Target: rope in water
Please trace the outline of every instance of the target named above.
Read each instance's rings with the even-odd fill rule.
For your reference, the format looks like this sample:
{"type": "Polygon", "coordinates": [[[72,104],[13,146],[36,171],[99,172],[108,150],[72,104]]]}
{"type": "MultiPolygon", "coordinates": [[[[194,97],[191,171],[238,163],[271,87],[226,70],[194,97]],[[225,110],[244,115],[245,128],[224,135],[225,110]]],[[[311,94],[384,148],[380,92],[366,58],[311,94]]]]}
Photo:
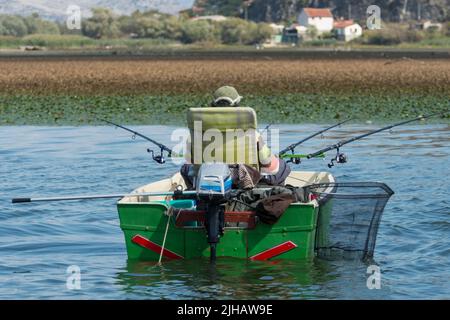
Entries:
{"type": "Polygon", "coordinates": [[[173,207],[169,207],[167,211],[166,210],[166,214],[168,218],[167,222],[164,236],[163,241],[161,248],[160,254],[158,262],[158,265],[161,265],[166,240],[171,217],[173,214],[173,207]]]}

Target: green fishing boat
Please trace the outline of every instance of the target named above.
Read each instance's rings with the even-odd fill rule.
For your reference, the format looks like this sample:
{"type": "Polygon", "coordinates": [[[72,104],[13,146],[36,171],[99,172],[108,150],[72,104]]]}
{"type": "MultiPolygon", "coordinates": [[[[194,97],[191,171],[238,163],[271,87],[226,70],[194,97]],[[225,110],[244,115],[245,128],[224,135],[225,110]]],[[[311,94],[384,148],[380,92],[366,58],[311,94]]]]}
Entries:
{"type": "MultiPolygon", "coordinates": [[[[161,256],[167,259],[185,259],[210,256],[210,246],[206,240],[205,225],[205,212],[196,210],[196,202],[192,200],[173,200],[171,196],[130,196],[120,199],[117,204],[120,221],[120,226],[124,233],[129,260],[137,260],[158,261],[161,256]]],[[[238,212],[228,211],[225,207],[225,227],[216,251],[218,257],[224,256],[257,260],[282,259],[308,259],[314,256],[318,233],[324,239],[323,232],[317,232],[319,215],[324,218],[330,214],[331,202],[320,202],[313,198],[307,203],[292,203],[276,224],[270,225],[259,221],[254,211],[242,211],[238,212]]],[[[285,183],[298,187],[322,183],[328,186],[321,190],[326,193],[332,192],[332,186],[335,181],[333,176],[326,172],[310,172],[292,171],[285,183]]],[[[184,181],[178,172],[173,177],[146,185],[135,190],[136,194],[143,194],[162,191],[171,192],[180,187],[185,188],[184,181]]]]}

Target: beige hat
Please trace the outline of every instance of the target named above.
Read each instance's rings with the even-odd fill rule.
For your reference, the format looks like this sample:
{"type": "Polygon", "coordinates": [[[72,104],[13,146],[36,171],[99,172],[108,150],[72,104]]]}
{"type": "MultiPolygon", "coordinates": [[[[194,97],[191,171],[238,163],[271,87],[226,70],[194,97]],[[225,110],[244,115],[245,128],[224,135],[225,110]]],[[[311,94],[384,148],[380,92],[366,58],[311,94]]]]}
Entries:
{"type": "Polygon", "coordinates": [[[230,106],[234,106],[238,105],[242,98],[234,87],[228,86],[222,86],[214,92],[213,97],[214,97],[213,104],[213,105],[217,105],[220,101],[224,101],[229,102],[230,106]]]}

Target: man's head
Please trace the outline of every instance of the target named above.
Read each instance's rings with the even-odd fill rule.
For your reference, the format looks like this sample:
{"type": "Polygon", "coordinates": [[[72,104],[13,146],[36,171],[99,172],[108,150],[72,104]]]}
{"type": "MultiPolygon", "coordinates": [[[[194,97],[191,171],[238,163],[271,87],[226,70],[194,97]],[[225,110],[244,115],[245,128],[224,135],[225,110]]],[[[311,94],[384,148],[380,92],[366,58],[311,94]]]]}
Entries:
{"type": "Polygon", "coordinates": [[[228,86],[222,86],[214,92],[212,105],[215,106],[238,106],[242,98],[234,87],[228,86]]]}

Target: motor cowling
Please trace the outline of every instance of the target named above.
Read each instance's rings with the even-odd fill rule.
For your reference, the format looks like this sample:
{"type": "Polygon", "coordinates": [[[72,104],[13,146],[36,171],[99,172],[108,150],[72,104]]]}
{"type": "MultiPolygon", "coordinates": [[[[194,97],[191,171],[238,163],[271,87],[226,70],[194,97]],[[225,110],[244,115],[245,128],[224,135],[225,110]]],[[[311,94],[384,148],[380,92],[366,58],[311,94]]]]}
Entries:
{"type": "Polygon", "coordinates": [[[200,169],[199,169],[196,181],[196,189],[199,200],[204,200],[210,202],[219,203],[226,202],[230,196],[232,185],[231,173],[227,164],[221,163],[206,163],[201,165],[200,169]]]}
{"type": "Polygon", "coordinates": [[[230,199],[232,183],[231,173],[227,164],[221,163],[204,163],[199,169],[196,181],[196,188],[198,200],[203,203],[206,209],[205,225],[207,236],[207,240],[210,245],[210,257],[211,261],[215,261],[216,257],[216,247],[219,240],[224,233],[224,204],[230,199]]]}

